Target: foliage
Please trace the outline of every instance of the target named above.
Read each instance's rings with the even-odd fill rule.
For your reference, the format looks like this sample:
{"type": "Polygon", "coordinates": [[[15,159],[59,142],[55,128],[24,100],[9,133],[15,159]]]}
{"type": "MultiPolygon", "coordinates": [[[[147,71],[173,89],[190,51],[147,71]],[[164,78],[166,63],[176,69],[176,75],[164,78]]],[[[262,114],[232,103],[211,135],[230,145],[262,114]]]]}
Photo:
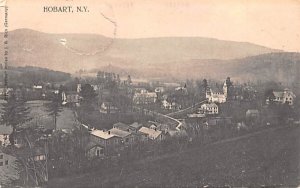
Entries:
{"type": "Polygon", "coordinates": [[[80,94],[86,102],[92,102],[92,100],[96,97],[97,93],[96,95],[94,88],[89,84],[84,84],[86,85],[83,85],[81,89],[80,94]]]}
{"type": "Polygon", "coordinates": [[[29,107],[26,106],[26,104],[25,100],[21,98],[19,99],[18,100],[14,94],[8,98],[7,103],[2,104],[3,106],[2,111],[3,109],[3,112],[1,116],[1,119],[2,123],[13,127],[14,129],[15,130],[22,127],[17,127],[19,126],[32,118],[29,117],[29,107]]]}
{"type": "Polygon", "coordinates": [[[62,100],[59,94],[51,96],[51,102],[49,103],[44,104],[46,105],[46,110],[49,114],[49,115],[53,116],[54,120],[54,124],[56,128],[57,122],[57,118],[59,115],[59,114],[62,110],[62,105],[61,107],[62,101],[62,100]]]}

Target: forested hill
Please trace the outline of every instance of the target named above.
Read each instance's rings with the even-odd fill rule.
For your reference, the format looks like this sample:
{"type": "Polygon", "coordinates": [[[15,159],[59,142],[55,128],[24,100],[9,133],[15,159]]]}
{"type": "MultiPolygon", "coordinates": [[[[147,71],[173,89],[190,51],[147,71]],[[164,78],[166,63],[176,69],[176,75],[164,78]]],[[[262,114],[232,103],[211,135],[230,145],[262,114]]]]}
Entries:
{"type": "MultiPolygon", "coordinates": [[[[47,82],[53,83],[57,83],[64,82],[70,79],[71,78],[71,74],[58,71],[54,71],[49,69],[36,67],[29,66],[23,67],[11,67],[11,66],[7,69],[8,81],[9,86],[13,86],[17,85],[21,83],[28,85],[43,83],[49,83],[47,82]]],[[[4,79],[4,69],[0,69],[0,77],[4,79]]],[[[3,81],[5,80],[0,80],[1,86],[3,86],[3,81]]]]}

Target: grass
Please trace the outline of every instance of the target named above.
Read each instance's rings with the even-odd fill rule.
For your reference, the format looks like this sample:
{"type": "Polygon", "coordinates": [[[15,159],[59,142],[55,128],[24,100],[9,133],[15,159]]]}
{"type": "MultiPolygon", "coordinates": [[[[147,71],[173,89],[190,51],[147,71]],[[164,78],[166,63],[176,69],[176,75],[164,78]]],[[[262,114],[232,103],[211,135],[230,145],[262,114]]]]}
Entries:
{"type": "Polygon", "coordinates": [[[299,173],[299,148],[300,140],[299,136],[300,131],[300,127],[286,127],[279,129],[268,129],[259,134],[255,133],[248,136],[244,136],[240,138],[223,141],[203,147],[192,148],[182,152],[150,159],[146,159],[115,167],[111,164],[104,170],[100,167],[98,171],[66,178],[54,179],[49,181],[49,187],[192,187],[208,185],[224,187],[224,185],[239,186],[250,186],[257,187],[263,185],[282,185],[290,187],[294,187],[298,185],[299,181],[298,177],[299,173]]]}

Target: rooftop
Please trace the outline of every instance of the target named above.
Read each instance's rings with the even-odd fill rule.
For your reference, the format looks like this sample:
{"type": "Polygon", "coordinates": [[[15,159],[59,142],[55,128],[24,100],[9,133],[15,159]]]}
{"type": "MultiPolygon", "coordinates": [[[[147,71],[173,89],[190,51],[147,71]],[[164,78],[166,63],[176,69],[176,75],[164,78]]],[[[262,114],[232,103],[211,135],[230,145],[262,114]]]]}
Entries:
{"type": "Polygon", "coordinates": [[[142,125],[136,122],[135,122],[130,125],[128,126],[136,129],[137,129],[141,127],[142,125]]]}
{"type": "Polygon", "coordinates": [[[119,137],[123,138],[128,136],[132,133],[126,131],[115,128],[113,128],[109,130],[110,132],[110,134],[112,134],[118,137],[119,137]]]}
{"type": "Polygon", "coordinates": [[[149,138],[151,139],[155,139],[163,132],[161,131],[152,129],[145,127],[141,127],[143,128],[139,129],[139,132],[149,135],[149,138]]]}
{"type": "Polygon", "coordinates": [[[93,135],[100,138],[105,139],[109,139],[115,136],[116,135],[109,133],[111,132],[106,132],[102,130],[94,130],[90,133],[93,135]]]}
{"type": "Polygon", "coordinates": [[[113,128],[116,128],[121,130],[126,131],[129,129],[129,126],[123,123],[119,122],[114,124],[113,123],[113,128]]]}

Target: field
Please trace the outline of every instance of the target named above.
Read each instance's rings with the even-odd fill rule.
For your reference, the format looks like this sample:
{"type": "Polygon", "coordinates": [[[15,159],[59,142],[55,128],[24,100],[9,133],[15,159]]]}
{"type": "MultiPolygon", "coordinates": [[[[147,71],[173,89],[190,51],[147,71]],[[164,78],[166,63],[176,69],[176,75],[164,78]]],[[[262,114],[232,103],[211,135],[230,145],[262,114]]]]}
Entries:
{"type": "Polygon", "coordinates": [[[256,187],[264,185],[272,185],[288,187],[297,187],[299,184],[299,161],[300,127],[284,127],[270,129],[237,138],[221,141],[201,148],[197,147],[190,148],[183,152],[138,161],[117,167],[107,164],[108,168],[104,170],[100,167],[96,172],[92,172],[67,178],[54,179],[49,182],[49,187],[192,187],[208,185],[224,187],[225,185],[238,186],[256,187]]]}

